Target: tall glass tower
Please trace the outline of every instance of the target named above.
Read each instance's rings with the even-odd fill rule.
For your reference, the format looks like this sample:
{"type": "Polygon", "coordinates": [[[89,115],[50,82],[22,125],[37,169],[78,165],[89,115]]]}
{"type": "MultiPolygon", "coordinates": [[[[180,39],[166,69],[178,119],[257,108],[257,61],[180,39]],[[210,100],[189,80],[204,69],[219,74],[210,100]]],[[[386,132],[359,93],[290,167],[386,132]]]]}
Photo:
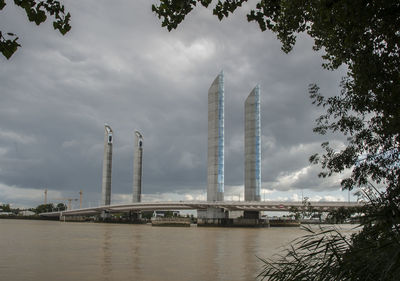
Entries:
{"type": "Polygon", "coordinates": [[[248,96],[245,102],[245,201],[260,201],[261,177],[261,131],[260,108],[260,87],[257,85],[248,96]]]}
{"type": "Polygon", "coordinates": [[[208,91],[208,176],[207,197],[207,201],[224,201],[224,75],[223,70],[215,79],[208,91]]]}
{"type": "Polygon", "coordinates": [[[102,199],[101,203],[104,205],[110,205],[111,201],[111,185],[112,163],[112,152],[113,136],[113,132],[110,126],[106,124],[105,125],[104,148],[103,164],[102,183],[102,199]]]}

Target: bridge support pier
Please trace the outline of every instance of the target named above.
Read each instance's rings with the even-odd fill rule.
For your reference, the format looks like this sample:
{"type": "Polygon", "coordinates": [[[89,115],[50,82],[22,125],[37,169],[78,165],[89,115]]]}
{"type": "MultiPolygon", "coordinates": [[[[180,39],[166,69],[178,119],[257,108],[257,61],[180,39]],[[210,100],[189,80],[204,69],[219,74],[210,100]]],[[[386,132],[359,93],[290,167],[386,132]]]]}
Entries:
{"type": "Polygon", "coordinates": [[[229,213],[222,208],[208,208],[204,210],[197,210],[197,215],[198,219],[221,219],[228,218],[229,213]]]}
{"type": "Polygon", "coordinates": [[[59,216],[59,220],[62,221],[66,222],[65,221],[65,216],[64,216],[62,211],[61,211],[59,216]]]}
{"type": "Polygon", "coordinates": [[[137,223],[142,223],[142,216],[141,211],[130,211],[129,214],[129,218],[130,222],[137,223]]]}
{"type": "Polygon", "coordinates": [[[259,211],[244,211],[243,216],[244,219],[260,219],[261,217],[261,215],[259,211]]]}
{"type": "Polygon", "coordinates": [[[268,227],[269,225],[268,220],[262,219],[260,217],[260,211],[245,211],[243,218],[229,218],[229,212],[223,209],[219,208],[209,208],[205,210],[197,210],[198,217],[197,220],[197,225],[200,226],[230,227],[268,227]]]}
{"type": "Polygon", "coordinates": [[[107,220],[111,218],[111,214],[106,210],[103,210],[100,216],[100,217],[103,221],[107,220]]]}

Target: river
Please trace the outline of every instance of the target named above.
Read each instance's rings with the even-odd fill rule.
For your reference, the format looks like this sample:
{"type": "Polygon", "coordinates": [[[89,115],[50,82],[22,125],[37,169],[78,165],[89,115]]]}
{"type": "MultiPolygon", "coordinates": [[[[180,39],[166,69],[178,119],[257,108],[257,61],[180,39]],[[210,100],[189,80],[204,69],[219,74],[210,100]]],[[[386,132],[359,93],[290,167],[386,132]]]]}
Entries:
{"type": "Polygon", "coordinates": [[[78,281],[93,280],[99,281],[124,280],[154,281],[163,280],[255,280],[263,264],[257,257],[268,258],[279,252],[280,248],[305,232],[298,228],[254,228],[154,227],[147,225],[112,224],[17,220],[0,219],[0,279],[10,281],[40,281],[53,280],[57,281],[70,280],[78,281]]]}

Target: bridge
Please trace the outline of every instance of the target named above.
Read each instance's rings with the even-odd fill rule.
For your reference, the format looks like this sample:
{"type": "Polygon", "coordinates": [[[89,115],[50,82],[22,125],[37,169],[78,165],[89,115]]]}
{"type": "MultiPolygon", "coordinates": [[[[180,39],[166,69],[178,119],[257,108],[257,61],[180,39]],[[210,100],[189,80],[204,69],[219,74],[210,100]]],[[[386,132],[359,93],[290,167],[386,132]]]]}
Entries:
{"type": "MultiPolygon", "coordinates": [[[[205,210],[208,208],[217,208],[229,211],[289,211],[292,207],[300,209],[304,208],[303,202],[288,202],[274,201],[252,202],[247,201],[243,202],[227,201],[210,202],[204,201],[166,201],[162,202],[141,202],[125,204],[106,205],[95,207],[54,212],[42,213],[39,215],[46,217],[73,216],[89,216],[101,214],[102,212],[115,213],[120,213],[134,211],[174,210],[205,210]]],[[[319,211],[326,212],[337,209],[341,207],[347,208],[354,207],[360,207],[364,204],[357,202],[309,202],[311,207],[319,211]]]]}

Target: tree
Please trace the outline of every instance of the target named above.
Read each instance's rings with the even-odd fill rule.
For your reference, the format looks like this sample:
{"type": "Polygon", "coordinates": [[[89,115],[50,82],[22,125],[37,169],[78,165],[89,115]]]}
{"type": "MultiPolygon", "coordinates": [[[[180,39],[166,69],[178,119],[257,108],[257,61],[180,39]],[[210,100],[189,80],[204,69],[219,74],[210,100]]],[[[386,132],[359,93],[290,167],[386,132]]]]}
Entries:
{"type": "MultiPolygon", "coordinates": [[[[305,32],[314,40],[313,50],[323,52],[323,69],[334,70],[344,65],[348,71],[340,84],[340,93],[332,97],[324,97],[316,84],[310,85],[309,90],[312,103],[326,110],[316,121],[314,132],[324,135],[328,132],[340,133],[348,137],[344,150],[333,147],[327,142],[322,143],[323,155],[316,154],[310,157],[310,163],[321,165],[323,169],[319,176],[324,178],[350,169],[350,175],[342,180],[341,184],[344,189],[360,188],[367,204],[363,211],[364,215],[360,232],[350,237],[344,237],[336,229],[321,229],[318,233],[310,229],[310,234],[297,241],[278,261],[267,260],[261,277],[273,280],[309,280],[310,275],[316,280],[398,280],[400,276],[400,122],[400,2],[383,0],[308,0],[298,1],[276,0],[259,0],[247,16],[248,21],[256,21],[262,31],[269,30],[275,33],[280,41],[284,52],[290,52],[295,44],[298,33],[305,32]]],[[[198,3],[206,7],[210,4],[212,0],[161,0],[158,5],[153,5],[152,9],[162,21],[162,25],[171,30],[177,27],[198,3]]],[[[212,11],[221,20],[231,14],[247,0],[219,0],[212,11]]]]}
{"type": "Polygon", "coordinates": [[[312,207],[310,202],[307,200],[310,198],[306,197],[302,200],[302,207],[291,207],[289,210],[289,215],[293,217],[297,220],[311,217],[318,212],[317,210],[312,207]]]}
{"type": "Polygon", "coordinates": [[[165,211],[164,213],[164,217],[167,218],[172,218],[174,215],[172,211],[165,211]]]}
{"type": "Polygon", "coordinates": [[[41,204],[36,207],[35,212],[37,214],[43,213],[50,212],[54,211],[55,208],[53,204],[41,204]]]}
{"type": "Polygon", "coordinates": [[[0,208],[3,212],[11,212],[11,209],[10,204],[2,204],[2,206],[0,208]]]}
{"type": "Polygon", "coordinates": [[[340,207],[340,208],[330,211],[327,216],[326,221],[332,223],[336,223],[340,224],[352,219],[353,214],[358,214],[358,217],[355,218],[359,220],[360,212],[362,212],[362,208],[353,207],[349,208],[340,207]]]}
{"type": "MultiPolygon", "coordinates": [[[[41,1],[33,0],[14,0],[14,4],[24,9],[29,21],[33,22],[37,25],[39,25],[47,20],[47,17],[50,16],[54,18],[53,23],[54,29],[59,31],[63,36],[72,28],[69,24],[71,16],[69,12],[65,13],[65,9],[63,5],[58,1],[52,0],[41,1]]],[[[21,45],[19,44],[17,35],[11,32],[5,32],[0,30],[0,50],[4,57],[8,59],[14,54],[21,45]]],[[[0,11],[3,10],[6,5],[5,0],[0,0],[0,11]]]]}
{"type": "Polygon", "coordinates": [[[56,208],[57,211],[62,211],[67,210],[67,208],[66,204],[62,203],[58,203],[55,208],[56,208]]]}
{"type": "Polygon", "coordinates": [[[342,234],[340,230],[330,227],[321,227],[317,230],[306,227],[308,234],[295,240],[293,244],[281,255],[274,259],[263,260],[265,264],[259,278],[271,280],[310,280],[310,275],[316,280],[399,280],[400,274],[399,258],[400,248],[400,218],[397,213],[399,204],[371,188],[364,190],[364,194],[368,199],[369,204],[363,207],[362,228],[356,233],[349,237],[342,234]]]}
{"type": "Polygon", "coordinates": [[[153,211],[142,211],[142,212],[141,214],[143,219],[147,219],[149,220],[151,219],[153,215],[153,211]]]}

